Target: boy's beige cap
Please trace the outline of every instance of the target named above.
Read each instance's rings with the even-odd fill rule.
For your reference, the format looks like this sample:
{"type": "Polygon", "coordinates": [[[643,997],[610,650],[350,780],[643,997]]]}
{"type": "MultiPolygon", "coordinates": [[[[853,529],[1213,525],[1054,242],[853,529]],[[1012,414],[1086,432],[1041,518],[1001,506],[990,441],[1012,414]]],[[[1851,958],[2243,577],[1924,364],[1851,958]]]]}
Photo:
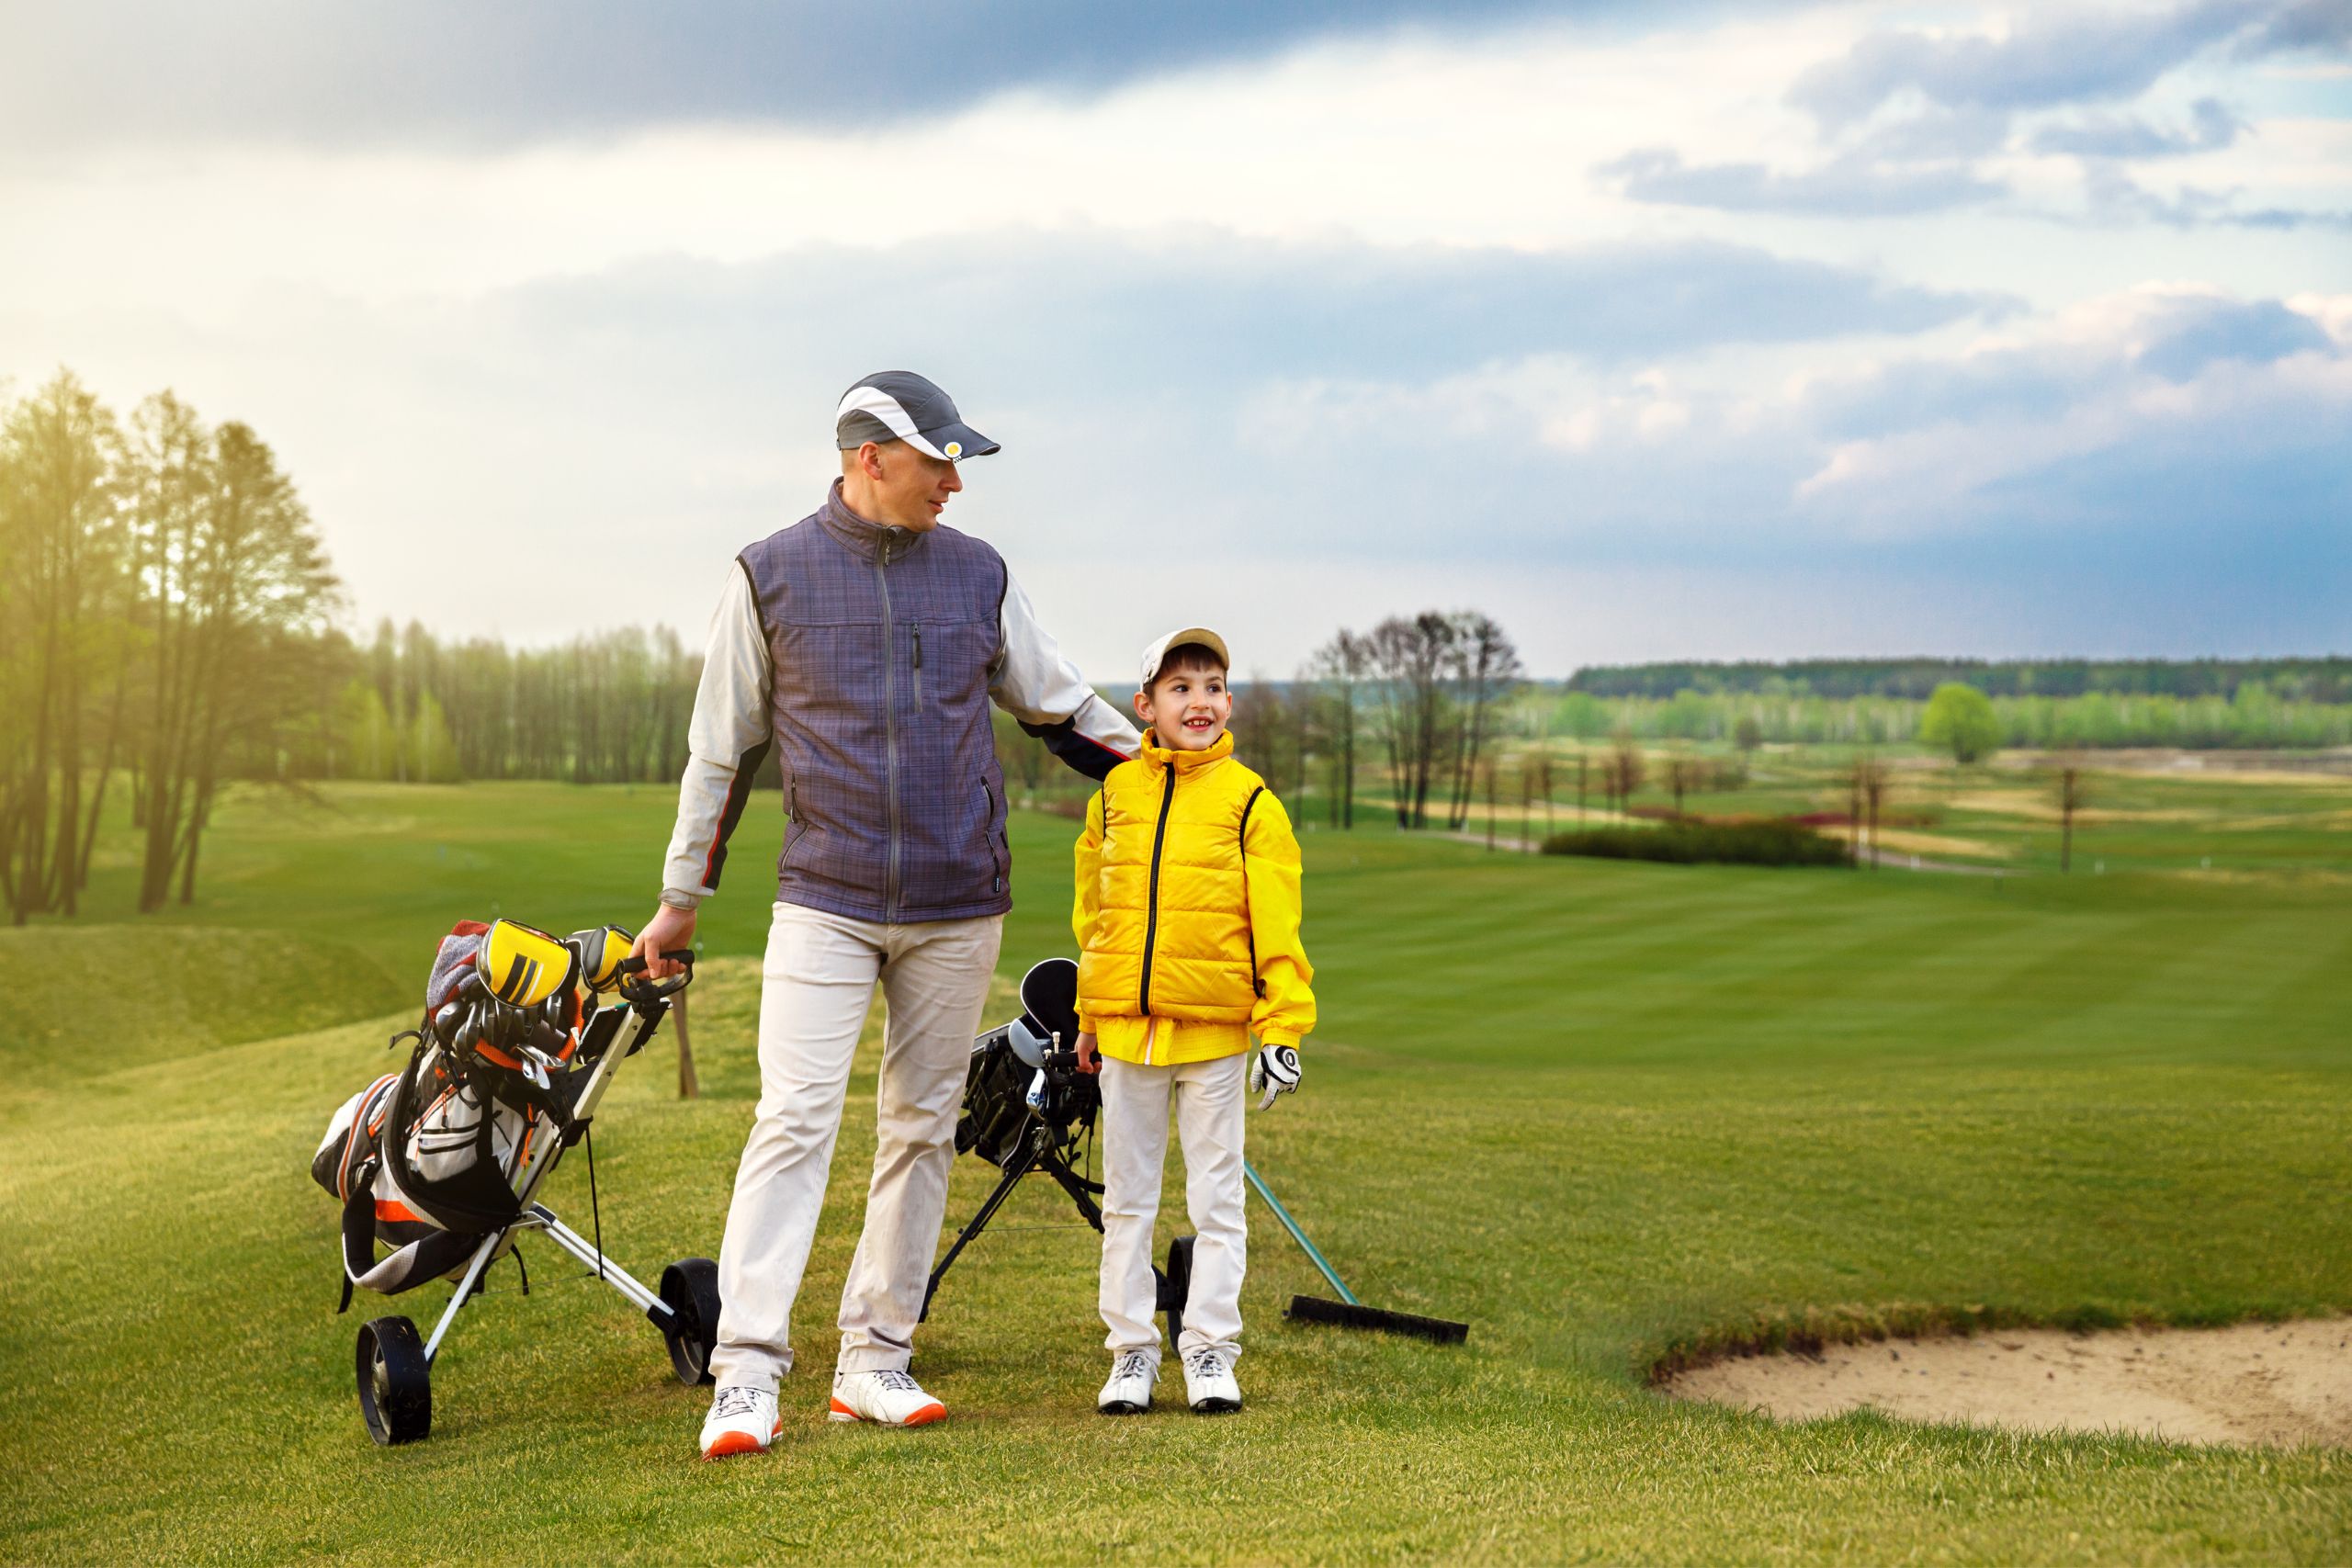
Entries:
{"type": "Polygon", "coordinates": [[[1205,627],[1191,626],[1167,633],[1148,646],[1144,652],[1138,690],[1148,692],[1169,649],[1189,643],[1198,643],[1213,650],[1230,671],[1231,662],[1227,644],[1217,633],[1205,627]]]}

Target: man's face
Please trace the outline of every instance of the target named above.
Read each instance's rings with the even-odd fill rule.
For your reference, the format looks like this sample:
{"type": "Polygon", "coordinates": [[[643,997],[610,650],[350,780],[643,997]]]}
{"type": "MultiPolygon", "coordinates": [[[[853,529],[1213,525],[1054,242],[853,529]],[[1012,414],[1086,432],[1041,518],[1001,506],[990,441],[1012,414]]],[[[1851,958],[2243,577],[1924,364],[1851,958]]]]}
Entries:
{"type": "Polygon", "coordinates": [[[1134,705],[1141,724],[1153,729],[1159,744],[1170,750],[1190,751],[1208,750],[1227,730],[1234,702],[1224,672],[1211,668],[1182,668],[1160,672],[1148,691],[1136,693],[1134,705]]]}
{"type": "Polygon", "coordinates": [[[858,450],[854,459],[869,482],[868,500],[876,513],[872,521],[917,532],[927,531],[935,526],[949,499],[963,488],[956,463],[929,456],[902,441],[886,446],[870,442],[858,450]]]}

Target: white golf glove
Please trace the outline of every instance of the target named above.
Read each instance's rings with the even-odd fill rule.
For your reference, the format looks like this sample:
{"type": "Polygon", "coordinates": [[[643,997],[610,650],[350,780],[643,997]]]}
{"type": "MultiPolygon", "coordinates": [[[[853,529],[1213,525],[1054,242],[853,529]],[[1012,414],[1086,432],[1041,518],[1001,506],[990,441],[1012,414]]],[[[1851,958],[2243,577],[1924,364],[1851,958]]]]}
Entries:
{"type": "Polygon", "coordinates": [[[1257,1109],[1263,1111],[1270,1107],[1278,1095],[1294,1092],[1300,1083],[1302,1065],[1295,1048],[1291,1045],[1262,1045],[1250,1067],[1248,1080],[1250,1092],[1262,1095],[1257,1109]]]}

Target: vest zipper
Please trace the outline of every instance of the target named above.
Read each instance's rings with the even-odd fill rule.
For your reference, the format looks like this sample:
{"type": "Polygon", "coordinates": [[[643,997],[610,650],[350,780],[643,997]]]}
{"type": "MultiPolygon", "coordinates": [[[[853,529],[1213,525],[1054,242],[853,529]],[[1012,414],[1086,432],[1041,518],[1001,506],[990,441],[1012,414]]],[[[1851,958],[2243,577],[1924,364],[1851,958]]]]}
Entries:
{"type": "Polygon", "coordinates": [[[1163,795],[1156,829],[1149,871],[1146,937],[1143,952],[1138,1011],[1145,1016],[1150,1016],[1150,985],[1158,912],[1158,892],[1165,832],[1170,811],[1176,771],[1172,764],[1166,768],[1163,795]]]}
{"type": "Polygon", "coordinates": [[[890,541],[886,535],[878,547],[876,570],[883,612],[884,684],[884,708],[886,734],[886,804],[888,825],[884,923],[892,923],[896,919],[900,893],[901,818],[898,782],[898,755],[894,694],[895,631],[887,573],[890,557],[890,541]]]}

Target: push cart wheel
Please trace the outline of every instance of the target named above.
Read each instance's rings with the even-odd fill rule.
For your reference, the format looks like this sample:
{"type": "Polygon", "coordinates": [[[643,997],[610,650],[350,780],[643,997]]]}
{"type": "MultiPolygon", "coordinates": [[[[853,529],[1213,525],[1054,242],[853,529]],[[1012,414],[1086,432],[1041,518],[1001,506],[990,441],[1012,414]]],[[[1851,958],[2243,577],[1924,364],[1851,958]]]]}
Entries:
{"type": "Polygon", "coordinates": [[[716,1263],[709,1258],[695,1258],[674,1262],[663,1270],[659,1295],[671,1313],[662,1325],[675,1375],[687,1386],[712,1382],[709,1364],[716,1344],[720,1307],[716,1263]]]}
{"type": "Polygon", "coordinates": [[[1175,1351],[1182,1330],[1184,1307],[1188,1300],[1194,1236],[1184,1235],[1172,1238],[1160,1284],[1163,1294],[1159,1303],[1166,1316],[1168,1337],[1171,1351],[1175,1351]]]}
{"type": "Polygon", "coordinates": [[[402,1315],[368,1321],[358,1331],[356,1352],[356,1382],[360,1412],[370,1437],[380,1446],[397,1445],[422,1439],[429,1434],[432,1416],[429,1361],[413,1323],[402,1315]]]}

